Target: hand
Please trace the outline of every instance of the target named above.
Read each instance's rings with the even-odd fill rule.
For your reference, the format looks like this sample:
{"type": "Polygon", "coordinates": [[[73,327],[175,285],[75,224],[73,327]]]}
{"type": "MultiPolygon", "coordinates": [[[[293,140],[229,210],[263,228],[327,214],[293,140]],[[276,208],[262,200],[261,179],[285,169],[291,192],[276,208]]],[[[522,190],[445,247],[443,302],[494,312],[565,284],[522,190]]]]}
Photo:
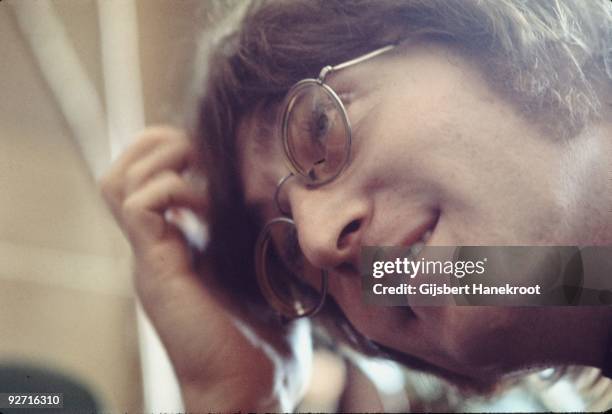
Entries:
{"type": "Polygon", "coordinates": [[[135,264],[134,276],[136,290],[147,313],[165,345],[178,377],[188,411],[279,410],[291,410],[303,388],[306,361],[300,363],[295,356],[295,336],[308,330],[308,323],[297,324],[283,333],[253,321],[228,298],[212,288],[212,279],[210,271],[198,274],[193,270],[189,248],[181,232],[163,217],[167,210],[182,207],[190,209],[205,219],[209,200],[205,188],[197,188],[184,177],[183,173],[195,160],[195,151],[192,143],[179,131],[166,127],[146,129],[137,140],[113,165],[101,182],[102,193],[119,225],[131,243],[135,264]]]}

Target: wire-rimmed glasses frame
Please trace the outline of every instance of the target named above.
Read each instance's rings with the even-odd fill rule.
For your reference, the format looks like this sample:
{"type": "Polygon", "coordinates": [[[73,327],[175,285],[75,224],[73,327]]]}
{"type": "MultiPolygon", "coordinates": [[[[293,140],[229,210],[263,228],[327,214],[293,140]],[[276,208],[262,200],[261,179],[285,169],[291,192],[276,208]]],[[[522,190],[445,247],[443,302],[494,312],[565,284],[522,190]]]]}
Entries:
{"type": "MultiPolygon", "coordinates": [[[[290,217],[290,210],[284,207],[280,200],[283,186],[291,177],[298,176],[304,184],[311,187],[324,185],[336,179],[347,167],[350,161],[352,141],[351,128],[346,109],[341,99],[331,86],[325,83],[326,77],[331,73],[365,61],[393,49],[395,45],[389,45],[335,66],[324,66],[317,79],[304,79],[296,83],[289,91],[286,96],[280,121],[280,130],[285,158],[292,172],[280,180],[275,188],[274,199],[275,205],[281,216],[268,221],[260,233],[255,246],[255,261],[257,281],[265,298],[272,307],[287,319],[292,319],[315,315],[324,305],[328,287],[328,273],[326,269],[320,269],[320,283],[318,289],[301,286],[275,286],[273,274],[267,269],[269,260],[268,254],[274,243],[273,237],[274,229],[284,225],[288,231],[297,233],[295,223],[290,217]],[[328,157],[330,151],[323,144],[323,151],[319,151],[320,160],[313,158],[312,166],[308,169],[300,161],[299,146],[292,142],[292,121],[301,98],[307,91],[320,100],[327,99],[327,105],[337,111],[334,115],[339,116],[343,134],[335,134],[342,142],[334,147],[333,157],[328,157]],[[291,298],[286,296],[299,291],[305,295],[302,299],[291,298]],[[325,164],[331,159],[331,166],[325,164]]],[[[287,276],[286,284],[295,283],[291,276],[287,276]]],[[[329,128],[327,118],[324,127],[329,128]]]]}

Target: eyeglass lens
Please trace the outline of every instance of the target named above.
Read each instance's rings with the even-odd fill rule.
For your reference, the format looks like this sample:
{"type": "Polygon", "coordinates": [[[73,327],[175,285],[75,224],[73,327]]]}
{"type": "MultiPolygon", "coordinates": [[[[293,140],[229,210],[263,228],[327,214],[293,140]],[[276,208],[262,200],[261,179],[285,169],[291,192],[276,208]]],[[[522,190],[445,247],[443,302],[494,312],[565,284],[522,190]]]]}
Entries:
{"type": "Polygon", "coordinates": [[[302,176],[312,183],[321,183],[329,181],[339,174],[346,164],[350,146],[350,134],[346,117],[340,100],[329,87],[310,80],[297,85],[289,94],[286,112],[284,130],[285,148],[287,155],[297,174],[302,176]]]}
{"type": "Polygon", "coordinates": [[[263,294],[285,314],[292,317],[303,315],[318,307],[322,299],[321,287],[323,282],[320,270],[310,264],[302,253],[297,238],[297,230],[291,219],[280,218],[269,222],[262,234],[258,247],[259,251],[257,255],[259,261],[257,265],[258,277],[263,288],[263,294]]]}

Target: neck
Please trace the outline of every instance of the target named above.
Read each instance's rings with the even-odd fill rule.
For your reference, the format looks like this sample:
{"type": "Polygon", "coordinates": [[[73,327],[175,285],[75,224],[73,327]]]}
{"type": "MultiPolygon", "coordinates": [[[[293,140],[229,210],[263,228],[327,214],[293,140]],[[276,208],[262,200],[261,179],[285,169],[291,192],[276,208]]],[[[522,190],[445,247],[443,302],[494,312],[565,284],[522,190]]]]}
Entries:
{"type": "Polygon", "coordinates": [[[611,362],[610,353],[612,349],[612,308],[604,306],[596,307],[573,307],[549,308],[549,317],[555,328],[551,328],[550,334],[552,342],[556,343],[555,349],[550,349],[550,362],[556,365],[579,365],[596,367],[605,371],[611,362]]]}

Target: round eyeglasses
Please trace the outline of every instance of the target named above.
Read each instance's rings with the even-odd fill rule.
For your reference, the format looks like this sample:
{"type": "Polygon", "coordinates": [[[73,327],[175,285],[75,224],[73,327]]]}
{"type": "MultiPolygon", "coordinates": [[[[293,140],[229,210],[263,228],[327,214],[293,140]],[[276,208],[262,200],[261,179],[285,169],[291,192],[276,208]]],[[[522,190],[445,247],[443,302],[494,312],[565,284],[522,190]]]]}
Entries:
{"type": "Polygon", "coordinates": [[[261,290],[267,300],[272,307],[288,319],[313,315],[322,307],[327,291],[327,271],[323,269],[318,269],[307,261],[301,250],[297,241],[297,229],[293,220],[286,217],[278,217],[268,222],[264,227],[257,241],[255,262],[257,278],[261,290]]]}
{"type": "Polygon", "coordinates": [[[266,223],[258,238],[255,248],[256,275],[262,293],[271,306],[286,318],[292,319],[316,314],[323,306],[327,292],[328,275],[326,269],[319,269],[308,262],[299,245],[295,223],[291,218],[287,200],[282,200],[282,186],[293,176],[309,187],[321,186],[337,178],[347,167],[351,158],[351,128],[345,107],[340,97],[325,81],[328,74],[372,58],[393,49],[393,44],[335,66],[327,66],[322,69],[317,79],[305,79],[298,82],[287,93],[279,121],[284,153],[291,173],[279,181],[273,197],[279,212],[285,216],[276,218],[266,223]]]}

